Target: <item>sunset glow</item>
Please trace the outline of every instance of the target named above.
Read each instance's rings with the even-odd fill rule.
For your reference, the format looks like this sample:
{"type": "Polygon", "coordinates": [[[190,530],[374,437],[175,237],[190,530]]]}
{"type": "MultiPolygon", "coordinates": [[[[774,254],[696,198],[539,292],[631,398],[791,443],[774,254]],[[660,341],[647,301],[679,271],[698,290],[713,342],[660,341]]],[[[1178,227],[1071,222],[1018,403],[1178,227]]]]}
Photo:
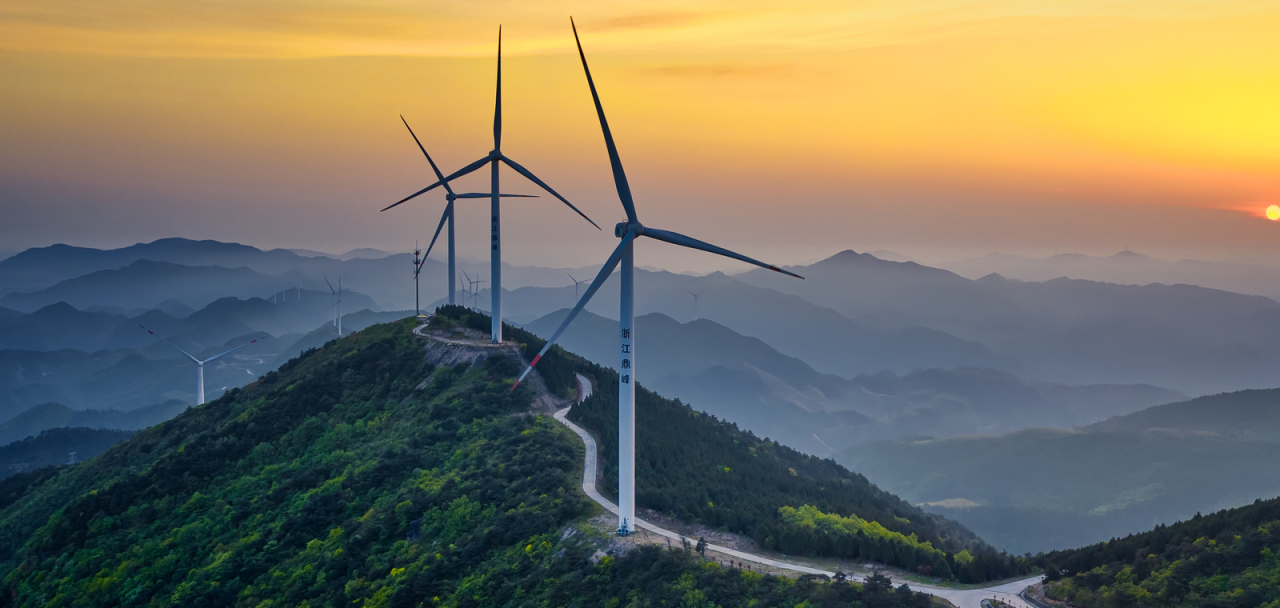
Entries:
{"type": "MultiPolygon", "coordinates": [[[[639,194],[660,195],[655,214],[697,201],[706,212],[731,206],[768,225],[770,200],[801,187],[810,217],[830,217],[863,208],[861,223],[891,200],[930,201],[961,211],[972,202],[1043,207],[1059,203],[1160,205],[1227,210],[1280,196],[1280,65],[1280,7],[1250,2],[868,2],[658,2],[639,10],[622,3],[565,2],[465,4],[437,2],[198,2],[181,3],[0,0],[0,69],[4,74],[0,181],[7,201],[118,199],[121,210],[211,204],[247,211],[268,224],[305,209],[356,212],[352,205],[387,203],[418,187],[423,168],[396,117],[403,112],[448,165],[481,153],[492,112],[493,55],[499,21],[505,26],[507,113],[510,143],[597,215],[613,214],[607,168],[568,29],[569,14],[576,16],[639,194]]],[[[380,229],[369,219],[358,244],[365,244],[380,229]]]]}

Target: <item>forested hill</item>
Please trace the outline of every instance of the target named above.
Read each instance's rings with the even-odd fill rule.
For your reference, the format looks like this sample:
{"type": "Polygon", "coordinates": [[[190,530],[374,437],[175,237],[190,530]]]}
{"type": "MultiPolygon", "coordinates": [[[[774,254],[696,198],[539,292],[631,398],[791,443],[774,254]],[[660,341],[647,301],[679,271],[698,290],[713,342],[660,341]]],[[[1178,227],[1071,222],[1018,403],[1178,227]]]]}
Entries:
{"type": "MultiPolygon", "coordinates": [[[[871,484],[865,477],[845,469],[833,460],[806,455],[682,404],[637,386],[637,505],[749,536],[766,548],[788,553],[870,560],[972,582],[1003,578],[1027,571],[1026,565],[994,550],[958,523],[924,511],[871,484]]],[[[617,485],[617,423],[617,375],[612,369],[582,363],[580,371],[594,380],[595,390],[591,398],[571,409],[569,417],[601,438],[601,455],[605,459],[603,492],[614,495],[617,485]]]]}
{"type": "MultiPolygon", "coordinates": [[[[548,416],[528,416],[533,389],[508,390],[520,365],[501,356],[477,364],[435,368],[425,361],[423,341],[411,335],[412,320],[374,326],[306,353],[256,382],[139,433],[86,463],[14,476],[0,487],[0,605],[43,606],[516,606],[684,605],[689,606],[926,606],[929,598],[898,588],[777,579],[703,563],[680,551],[647,548],[617,558],[599,556],[609,539],[584,522],[597,508],[580,494],[581,442],[548,416]]],[[[572,359],[562,355],[550,359],[564,368],[572,359]]]]}
{"type": "Polygon", "coordinates": [[[1229,608],[1280,605],[1280,497],[1203,516],[1138,534],[1078,549],[1050,553],[1039,558],[1050,580],[1046,595],[1082,608],[1167,607],[1207,607],[1229,608]]]}

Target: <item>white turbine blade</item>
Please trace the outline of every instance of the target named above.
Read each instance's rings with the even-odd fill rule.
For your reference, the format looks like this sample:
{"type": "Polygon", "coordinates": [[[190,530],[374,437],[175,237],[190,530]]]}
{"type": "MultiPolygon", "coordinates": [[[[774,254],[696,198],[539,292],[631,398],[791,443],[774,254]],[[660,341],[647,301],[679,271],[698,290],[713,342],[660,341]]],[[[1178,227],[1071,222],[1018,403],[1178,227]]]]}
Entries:
{"type": "MultiPolygon", "coordinates": [[[[455,195],[455,198],[466,199],[488,199],[492,198],[492,193],[464,193],[455,195]]],[[[538,198],[538,195],[508,194],[499,194],[499,197],[507,198],[509,197],[538,198]]]]}
{"type": "Polygon", "coordinates": [[[445,225],[448,219],[454,203],[451,200],[446,206],[440,222],[437,228],[426,253],[422,258],[418,268],[420,271],[429,256],[432,249],[442,229],[445,225]]]}
{"type": "Polygon", "coordinates": [[[713,253],[745,262],[764,268],[798,278],[803,279],[804,277],[777,267],[702,241],[673,232],[646,227],[643,232],[644,236],[674,244],[713,253]]]}
{"type": "Polygon", "coordinates": [[[265,335],[263,338],[255,339],[249,342],[236,347],[219,354],[213,356],[205,360],[204,363],[210,362],[228,354],[235,351],[248,346],[262,339],[265,339],[265,335]]]}
{"type": "Polygon", "coordinates": [[[155,336],[176,350],[198,364],[202,362],[186,351],[178,347],[167,339],[162,338],[149,329],[139,323],[139,327],[143,329],[153,336],[155,336]]]}
{"type": "Polygon", "coordinates": [[[543,355],[547,352],[608,278],[619,263],[626,247],[631,244],[635,237],[633,233],[628,232],[622,239],[619,245],[610,256],[593,281],[559,327],[547,341],[545,345],[533,359],[512,387],[512,392],[524,380],[543,355]]]}
{"type": "Polygon", "coordinates": [[[599,226],[587,216],[544,182],[533,174],[528,170],[514,161],[504,155],[499,158],[513,169],[551,194],[576,212],[599,230],[599,226]]]}
{"type": "Polygon", "coordinates": [[[327,279],[327,277],[322,276],[326,282],[332,293],[336,294],[336,293],[332,285],[327,279]]]}
{"type": "Polygon", "coordinates": [[[571,17],[571,23],[581,60],[593,99],[606,143],[616,188],[629,222],[634,222],[638,221],[628,181],[626,176],[597,91],[590,73],[588,65],[575,26],[571,17]]]}
{"type": "Polygon", "coordinates": [[[425,149],[418,138],[401,114],[402,121],[430,164],[438,179],[448,193],[452,194],[453,192],[448,182],[444,176],[425,149]]]}
{"type": "Polygon", "coordinates": [[[494,150],[500,150],[502,120],[501,77],[501,40],[502,28],[500,24],[498,45],[497,78],[494,127],[494,150]]]}
{"type": "Polygon", "coordinates": [[[482,167],[492,161],[491,157],[487,156],[470,164],[425,188],[420,190],[381,210],[386,211],[446,183],[466,175],[482,167]]]}

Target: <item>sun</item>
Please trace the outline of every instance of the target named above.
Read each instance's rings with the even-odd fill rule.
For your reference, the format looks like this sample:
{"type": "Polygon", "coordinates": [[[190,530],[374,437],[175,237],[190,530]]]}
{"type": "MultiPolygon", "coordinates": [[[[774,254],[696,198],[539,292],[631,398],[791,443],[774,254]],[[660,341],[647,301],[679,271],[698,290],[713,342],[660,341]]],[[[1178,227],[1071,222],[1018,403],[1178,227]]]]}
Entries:
{"type": "Polygon", "coordinates": [[[1265,212],[1266,217],[1270,220],[1275,221],[1280,220],[1280,206],[1276,205],[1270,205],[1265,212]]]}

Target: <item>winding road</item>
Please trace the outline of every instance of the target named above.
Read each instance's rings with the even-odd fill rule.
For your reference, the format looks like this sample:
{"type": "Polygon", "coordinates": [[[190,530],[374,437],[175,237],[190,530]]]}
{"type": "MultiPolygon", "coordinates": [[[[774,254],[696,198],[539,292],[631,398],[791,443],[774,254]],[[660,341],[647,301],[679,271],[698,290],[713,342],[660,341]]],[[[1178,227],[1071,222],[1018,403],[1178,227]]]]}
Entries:
{"type": "MultiPolygon", "coordinates": [[[[1037,576],[990,587],[975,589],[953,589],[910,583],[912,589],[946,599],[958,608],[981,608],[983,600],[995,597],[1017,608],[1034,608],[1016,594],[1041,579],[1037,576]]],[[[611,513],[618,514],[617,506],[598,492],[595,487],[597,455],[596,443],[589,433],[566,418],[570,407],[556,411],[553,417],[574,432],[583,440],[585,447],[585,459],[582,486],[584,493],[611,513]]],[[[708,543],[708,549],[740,560],[769,566],[775,568],[808,574],[834,576],[834,572],[777,560],[708,543]]],[[[637,518],[637,526],[652,533],[677,541],[683,538],[681,534],[661,528],[637,518]]],[[[592,395],[592,387],[590,380],[581,374],[576,374],[580,386],[578,404],[592,395]]],[[[849,577],[857,581],[863,581],[865,576],[854,574],[849,577]]]]}

